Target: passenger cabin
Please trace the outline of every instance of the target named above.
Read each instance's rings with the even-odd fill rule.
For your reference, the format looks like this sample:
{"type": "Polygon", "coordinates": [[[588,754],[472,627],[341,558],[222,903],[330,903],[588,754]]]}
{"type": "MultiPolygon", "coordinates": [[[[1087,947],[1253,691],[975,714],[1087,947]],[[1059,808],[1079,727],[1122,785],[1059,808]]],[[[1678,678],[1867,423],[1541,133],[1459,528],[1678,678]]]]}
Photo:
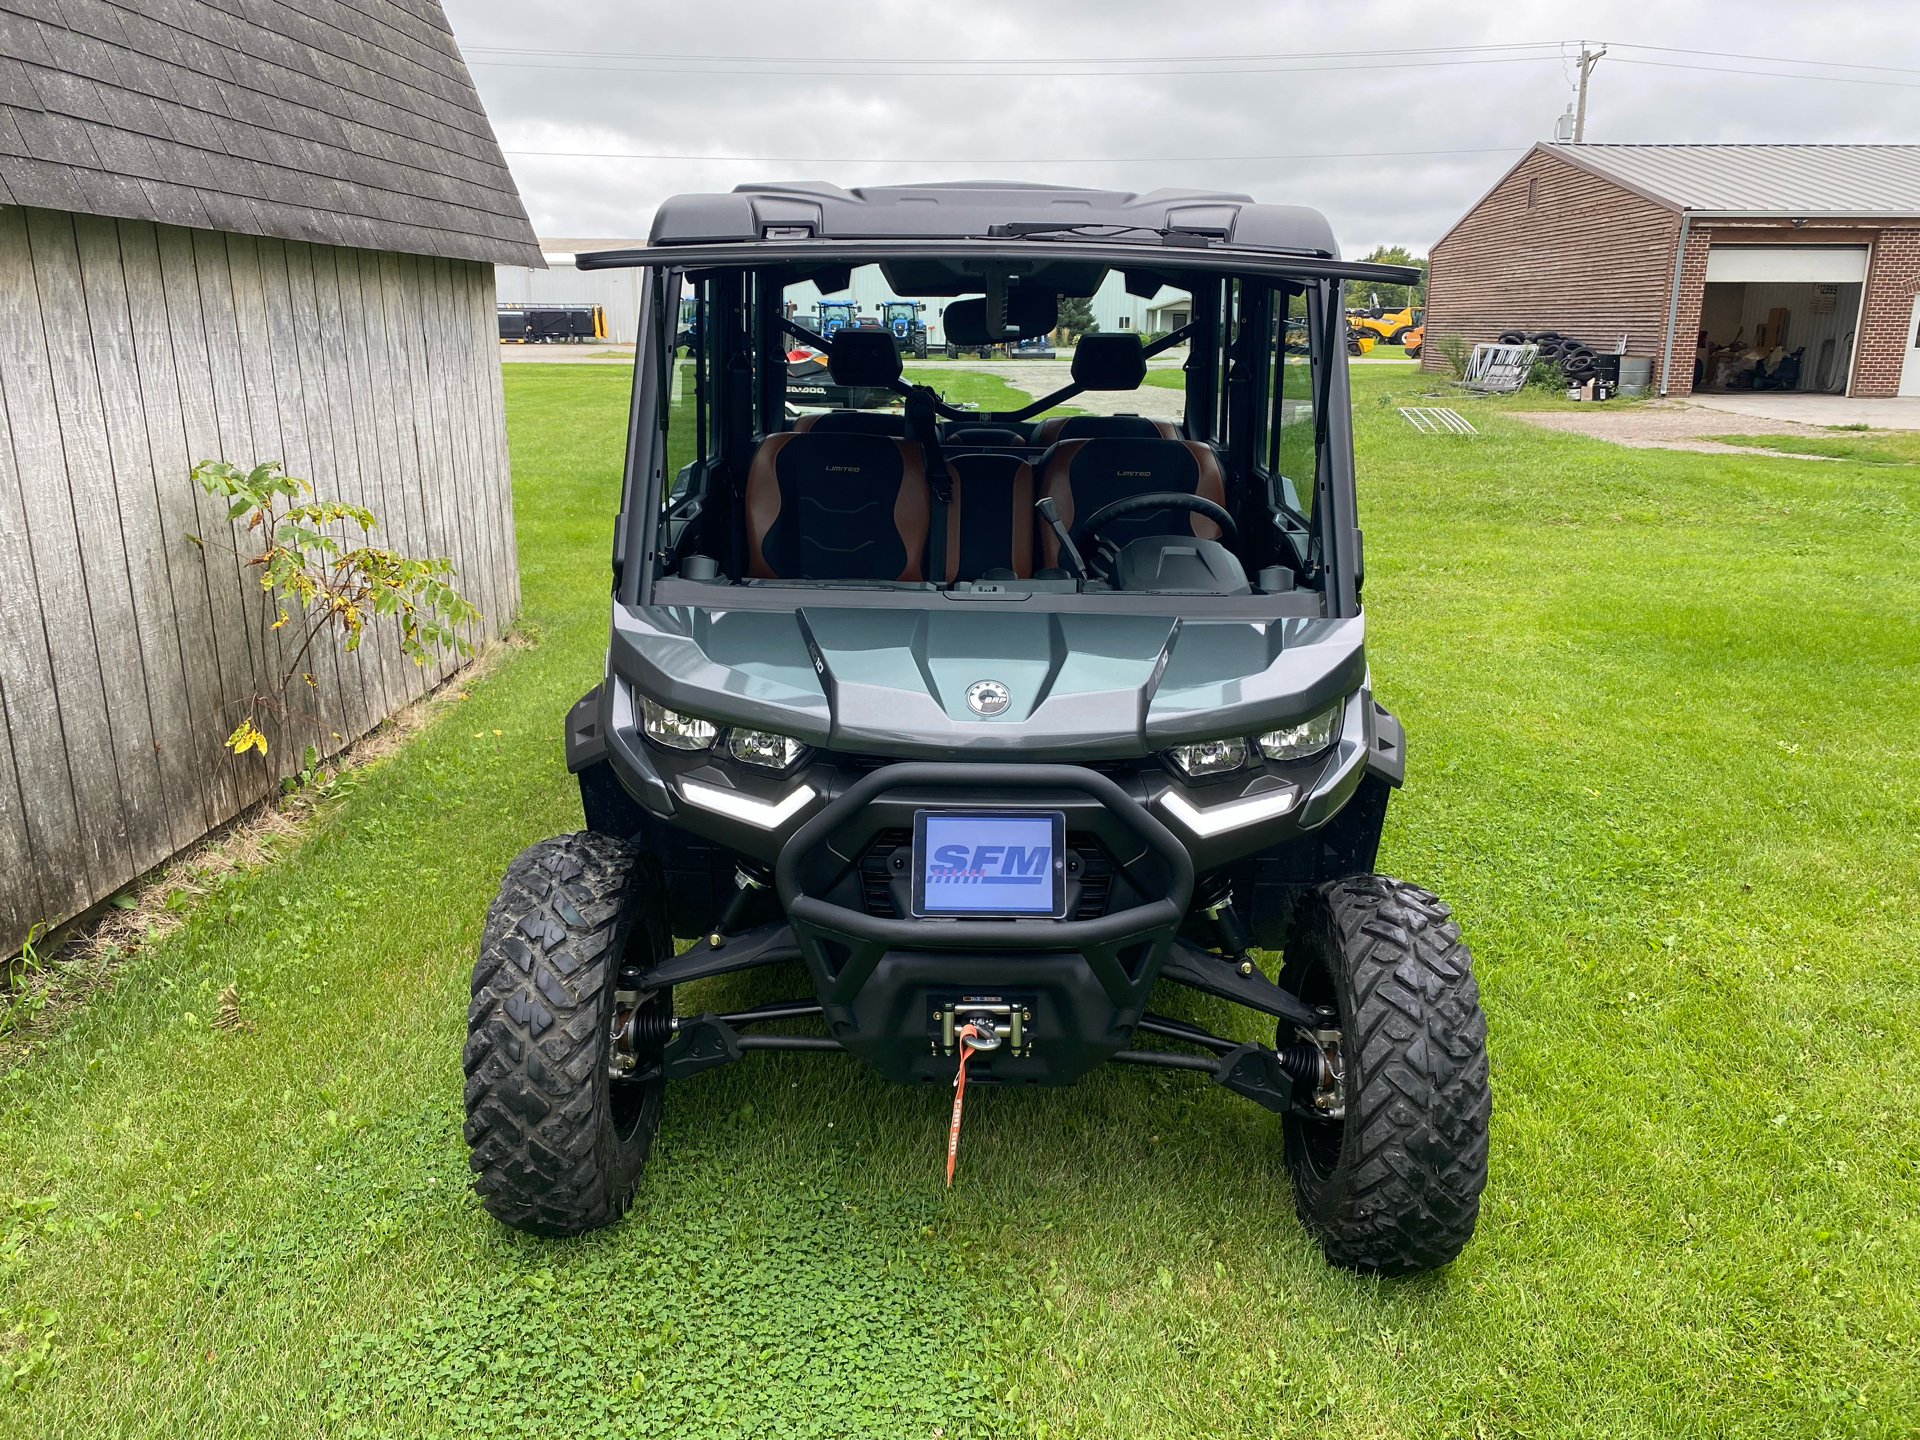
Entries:
{"type": "Polygon", "coordinates": [[[1276,614],[1339,615],[1358,609],[1358,538],[1350,519],[1322,513],[1352,491],[1339,278],[1355,274],[1401,282],[1397,268],[1340,262],[1325,220],[1304,208],[1256,205],[1247,197],[955,185],[842,191],[828,186],[744,187],[730,196],[680,197],[663,207],[646,250],[578,257],[584,269],[640,264],[650,268],[635,405],[627,509],[646,512],[641,483],[657,465],[658,533],[615,556],[630,604],[659,580],[749,587],[848,586],[908,590],[1289,597],[1276,614]],[[846,327],[824,337],[798,319],[803,294],[845,292],[864,263],[893,294],[943,301],[947,340],[965,347],[1013,344],[1056,331],[1062,299],[1089,297],[1116,270],[1131,294],[1156,295],[1171,287],[1190,297],[1176,331],[1082,335],[1069,363],[1025,362],[1001,400],[978,401],[955,363],[906,366],[898,338],[878,327],[846,327]]]}

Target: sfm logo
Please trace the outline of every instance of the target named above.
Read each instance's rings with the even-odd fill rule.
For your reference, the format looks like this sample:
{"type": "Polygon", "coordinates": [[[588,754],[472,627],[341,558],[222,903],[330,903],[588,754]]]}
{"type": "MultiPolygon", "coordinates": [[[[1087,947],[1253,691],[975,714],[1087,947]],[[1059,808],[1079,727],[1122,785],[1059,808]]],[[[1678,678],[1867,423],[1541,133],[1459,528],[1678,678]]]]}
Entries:
{"type": "Polygon", "coordinates": [[[1047,879],[1051,846],[1019,846],[983,845],[972,847],[952,843],[935,849],[928,879],[944,883],[1037,884],[1047,879]]]}

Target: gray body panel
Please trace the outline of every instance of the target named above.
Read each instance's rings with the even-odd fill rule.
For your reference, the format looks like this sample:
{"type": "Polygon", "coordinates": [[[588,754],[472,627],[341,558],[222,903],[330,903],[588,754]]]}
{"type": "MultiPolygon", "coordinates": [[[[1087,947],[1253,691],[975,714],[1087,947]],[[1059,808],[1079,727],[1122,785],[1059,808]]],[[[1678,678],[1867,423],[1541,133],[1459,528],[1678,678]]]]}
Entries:
{"type": "Polygon", "coordinates": [[[832,604],[782,611],[616,606],[610,668],[667,706],[723,723],[777,730],[834,752],[903,758],[1001,757],[1069,761],[1139,758],[1185,741],[1293,724],[1365,684],[1364,618],[1255,621],[963,609],[940,603],[921,609],[866,609],[832,604]],[[967,708],[966,690],[980,679],[1006,684],[1012,700],[1003,714],[984,718],[967,708]]]}

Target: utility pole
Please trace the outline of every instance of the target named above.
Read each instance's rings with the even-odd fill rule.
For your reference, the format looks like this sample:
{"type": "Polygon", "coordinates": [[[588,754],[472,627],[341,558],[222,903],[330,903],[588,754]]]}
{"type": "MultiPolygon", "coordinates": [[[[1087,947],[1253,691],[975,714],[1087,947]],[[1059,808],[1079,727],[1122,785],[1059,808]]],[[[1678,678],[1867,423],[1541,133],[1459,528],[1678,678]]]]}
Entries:
{"type": "Polygon", "coordinates": [[[1577,106],[1574,125],[1573,138],[1574,143],[1582,143],[1584,139],[1584,129],[1587,106],[1588,82],[1593,68],[1607,52],[1604,46],[1596,51],[1588,51],[1586,42],[1582,41],[1577,106]]]}

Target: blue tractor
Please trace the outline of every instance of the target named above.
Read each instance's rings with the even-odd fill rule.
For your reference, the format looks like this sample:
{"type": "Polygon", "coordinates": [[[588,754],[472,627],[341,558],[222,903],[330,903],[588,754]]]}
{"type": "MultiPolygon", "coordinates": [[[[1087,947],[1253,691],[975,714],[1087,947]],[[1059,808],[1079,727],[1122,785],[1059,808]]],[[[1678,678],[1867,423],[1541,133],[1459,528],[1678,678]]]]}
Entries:
{"type": "Polygon", "coordinates": [[[883,303],[881,307],[882,322],[893,336],[897,347],[903,354],[910,353],[916,358],[925,359],[928,354],[928,337],[927,328],[919,313],[926,308],[923,302],[895,300],[883,303]]]}
{"type": "Polygon", "coordinates": [[[844,328],[850,329],[858,327],[858,312],[856,303],[852,301],[831,301],[823,300],[819,303],[817,333],[825,339],[831,339],[834,334],[844,328]]]}

